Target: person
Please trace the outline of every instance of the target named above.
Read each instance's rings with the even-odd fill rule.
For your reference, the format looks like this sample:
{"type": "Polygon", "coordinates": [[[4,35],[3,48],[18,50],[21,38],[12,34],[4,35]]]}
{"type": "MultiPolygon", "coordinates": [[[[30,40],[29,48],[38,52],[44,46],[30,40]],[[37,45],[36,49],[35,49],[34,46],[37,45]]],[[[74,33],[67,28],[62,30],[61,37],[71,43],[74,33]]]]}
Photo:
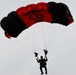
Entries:
{"type": "Polygon", "coordinates": [[[40,60],[38,57],[38,53],[35,52],[36,55],[34,56],[37,57],[36,59],[39,64],[40,62],[40,67],[41,75],[43,74],[43,72],[42,68],[46,69],[45,70],[45,74],[47,74],[47,66],[46,68],[47,63],[46,63],[48,60],[46,55],[47,53],[46,49],[45,51],[44,49],[45,55],[44,59],[43,56],[40,56],[40,60]]]}

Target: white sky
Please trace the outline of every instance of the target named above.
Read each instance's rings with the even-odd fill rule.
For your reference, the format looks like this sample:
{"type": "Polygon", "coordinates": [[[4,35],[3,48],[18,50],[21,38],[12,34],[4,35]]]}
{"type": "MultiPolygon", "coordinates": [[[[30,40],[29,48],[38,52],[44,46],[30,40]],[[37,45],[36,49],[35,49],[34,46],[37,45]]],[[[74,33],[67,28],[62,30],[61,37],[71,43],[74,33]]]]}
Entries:
{"type": "Polygon", "coordinates": [[[48,75],[76,75],[76,22],[75,24],[76,16],[76,12],[75,10],[76,4],[75,0],[0,0],[0,20],[10,12],[13,11],[22,6],[25,6],[32,3],[37,3],[41,1],[50,2],[48,1],[62,2],[68,5],[69,8],[74,18],[74,23],[70,24],[68,27],[64,27],[61,25],[57,24],[43,23],[38,23],[34,25],[28,29],[24,31],[20,34],[18,38],[13,39],[7,39],[4,35],[4,33],[2,29],[0,27],[0,75],[40,75],[39,65],[36,61],[34,55],[34,51],[37,51],[39,53],[39,57],[40,55],[44,55],[43,53],[43,49],[45,48],[49,49],[47,50],[49,51],[47,57],[48,55],[47,69],[48,67],[48,75]]]}

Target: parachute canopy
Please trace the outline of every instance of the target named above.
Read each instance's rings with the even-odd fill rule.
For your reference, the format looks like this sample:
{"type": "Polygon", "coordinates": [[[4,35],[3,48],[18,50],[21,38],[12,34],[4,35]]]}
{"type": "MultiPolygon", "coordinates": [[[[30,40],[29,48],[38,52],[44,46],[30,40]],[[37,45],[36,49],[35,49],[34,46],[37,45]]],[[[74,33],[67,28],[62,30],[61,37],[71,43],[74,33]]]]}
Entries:
{"type": "Polygon", "coordinates": [[[63,24],[61,25],[67,26],[73,22],[74,21],[70,11],[67,5],[63,3],[49,2],[47,3],[43,2],[39,2],[41,3],[34,4],[30,4],[26,6],[22,7],[19,8],[15,11],[10,12],[8,15],[1,20],[1,26],[4,31],[5,31],[5,34],[9,39],[12,35],[12,37],[16,37],[24,30],[28,28],[34,24],[38,22],[43,22],[56,23],[63,24]]]}

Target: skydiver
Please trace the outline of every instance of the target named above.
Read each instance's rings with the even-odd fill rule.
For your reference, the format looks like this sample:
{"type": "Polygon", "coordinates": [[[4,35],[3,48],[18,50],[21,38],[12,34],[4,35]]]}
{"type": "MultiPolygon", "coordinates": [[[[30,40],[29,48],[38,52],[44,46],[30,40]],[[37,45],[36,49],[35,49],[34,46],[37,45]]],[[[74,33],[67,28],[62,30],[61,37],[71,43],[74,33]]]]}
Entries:
{"type": "Polygon", "coordinates": [[[47,56],[47,50],[44,50],[45,54],[45,58],[42,57],[44,56],[40,56],[40,59],[38,58],[38,53],[37,52],[33,53],[35,54],[35,57],[37,57],[36,59],[39,64],[40,62],[40,67],[41,75],[43,74],[43,72],[42,68],[46,69],[45,70],[45,74],[47,74],[47,69],[46,65],[47,65],[46,61],[48,61],[46,54],[47,56]]]}

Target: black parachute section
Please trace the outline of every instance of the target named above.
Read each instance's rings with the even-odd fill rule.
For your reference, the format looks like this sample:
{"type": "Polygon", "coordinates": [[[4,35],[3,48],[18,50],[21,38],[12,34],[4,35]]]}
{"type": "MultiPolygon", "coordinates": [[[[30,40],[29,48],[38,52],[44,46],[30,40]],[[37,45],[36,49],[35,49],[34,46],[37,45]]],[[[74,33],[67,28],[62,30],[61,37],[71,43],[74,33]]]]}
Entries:
{"type": "Polygon", "coordinates": [[[14,11],[12,11],[12,12],[8,14],[8,16],[3,18],[1,22],[1,26],[4,30],[6,32],[10,35],[14,37],[17,37],[23,30],[27,28],[26,26],[18,16],[16,12],[14,11]]]}
{"type": "Polygon", "coordinates": [[[52,23],[57,23],[62,24],[66,26],[71,23],[73,22],[73,18],[70,11],[69,10],[69,9],[66,4],[62,3],[51,2],[47,3],[48,9],[48,10],[52,15],[52,23]]]}

